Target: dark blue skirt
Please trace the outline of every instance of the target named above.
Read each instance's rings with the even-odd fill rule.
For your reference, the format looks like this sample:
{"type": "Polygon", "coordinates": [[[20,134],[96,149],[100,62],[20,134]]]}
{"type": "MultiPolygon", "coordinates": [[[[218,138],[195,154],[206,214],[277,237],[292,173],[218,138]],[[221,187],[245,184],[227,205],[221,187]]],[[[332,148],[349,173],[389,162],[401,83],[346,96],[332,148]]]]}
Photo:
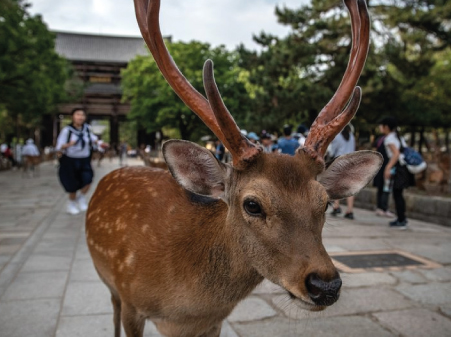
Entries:
{"type": "Polygon", "coordinates": [[[83,158],[73,158],[63,155],[60,159],[59,173],[59,177],[60,181],[64,188],[66,192],[70,193],[74,193],[81,189],[87,185],[91,184],[93,179],[93,171],[91,165],[91,157],[83,158]]]}

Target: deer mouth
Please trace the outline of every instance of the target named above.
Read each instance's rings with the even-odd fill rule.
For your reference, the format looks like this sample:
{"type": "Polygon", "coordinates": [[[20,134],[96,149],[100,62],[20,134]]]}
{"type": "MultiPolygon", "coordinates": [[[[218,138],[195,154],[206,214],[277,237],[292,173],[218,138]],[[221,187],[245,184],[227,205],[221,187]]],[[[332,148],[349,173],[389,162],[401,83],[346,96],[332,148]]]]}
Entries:
{"type": "Polygon", "coordinates": [[[336,300],[329,304],[316,304],[310,301],[305,300],[302,298],[295,295],[291,292],[287,290],[287,292],[289,296],[292,300],[296,301],[296,304],[302,308],[302,309],[312,311],[312,312],[321,311],[325,310],[328,306],[332,305],[336,300]]]}

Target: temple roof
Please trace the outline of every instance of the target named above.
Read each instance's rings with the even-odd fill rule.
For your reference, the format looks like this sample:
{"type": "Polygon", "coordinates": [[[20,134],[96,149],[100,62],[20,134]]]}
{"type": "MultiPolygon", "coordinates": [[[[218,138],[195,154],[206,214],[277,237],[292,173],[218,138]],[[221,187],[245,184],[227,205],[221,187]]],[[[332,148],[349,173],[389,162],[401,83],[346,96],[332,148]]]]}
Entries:
{"type": "Polygon", "coordinates": [[[134,37],[86,34],[78,33],[72,33],[55,31],[56,35],[55,48],[58,53],[71,61],[85,61],[104,62],[127,63],[137,55],[146,55],[148,52],[142,37],[134,37]]]}

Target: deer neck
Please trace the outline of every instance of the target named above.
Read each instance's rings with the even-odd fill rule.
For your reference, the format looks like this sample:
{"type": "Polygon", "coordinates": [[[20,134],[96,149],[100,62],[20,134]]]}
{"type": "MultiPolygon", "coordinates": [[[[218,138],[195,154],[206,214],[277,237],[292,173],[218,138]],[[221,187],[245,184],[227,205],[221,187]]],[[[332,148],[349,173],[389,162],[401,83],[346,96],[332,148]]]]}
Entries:
{"type": "Polygon", "coordinates": [[[204,213],[203,220],[196,224],[193,233],[192,229],[185,232],[187,241],[194,240],[190,246],[194,248],[188,252],[184,251],[184,259],[193,266],[194,273],[199,278],[198,283],[204,292],[208,292],[222,303],[235,303],[247,296],[263,279],[263,278],[250,264],[239,242],[239,238],[232,219],[227,218],[227,214],[228,206],[222,201],[203,206],[209,209],[204,213]],[[193,265],[193,261],[199,262],[193,265]]]}

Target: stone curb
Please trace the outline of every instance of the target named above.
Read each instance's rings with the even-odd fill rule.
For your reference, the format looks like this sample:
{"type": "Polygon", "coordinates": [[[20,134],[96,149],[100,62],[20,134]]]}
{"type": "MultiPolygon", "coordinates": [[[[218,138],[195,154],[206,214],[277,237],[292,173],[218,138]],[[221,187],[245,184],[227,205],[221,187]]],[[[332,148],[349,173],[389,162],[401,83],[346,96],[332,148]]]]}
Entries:
{"type": "MultiPolygon", "coordinates": [[[[407,217],[451,227],[451,198],[437,197],[413,194],[408,192],[404,194],[406,205],[407,217]]],[[[355,198],[355,206],[373,211],[376,207],[377,201],[377,192],[376,188],[367,187],[360,192],[355,198]]],[[[392,200],[390,200],[390,208],[393,208],[394,205],[392,200]]]]}

